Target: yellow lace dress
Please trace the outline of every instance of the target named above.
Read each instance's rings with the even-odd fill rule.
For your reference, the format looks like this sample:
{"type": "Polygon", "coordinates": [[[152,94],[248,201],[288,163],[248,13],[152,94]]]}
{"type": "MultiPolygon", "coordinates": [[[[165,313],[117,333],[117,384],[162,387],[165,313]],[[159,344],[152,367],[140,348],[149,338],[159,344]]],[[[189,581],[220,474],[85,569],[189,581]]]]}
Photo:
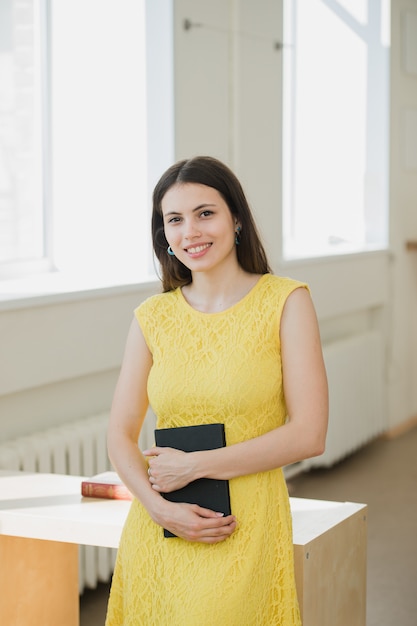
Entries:
{"type": "MultiPolygon", "coordinates": [[[[187,542],[179,538],[164,538],[162,528],[153,522],[140,502],[134,499],[123,531],[113,578],[106,622],[106,626],[295,626],[301,625],[294,579],[292,528],[288,494],[282,470],[276,470],[240,477],[230,481],[231,508],[238,521],[237,531],[225,541],[214,545],[187,542]]],[[[210,314],[198,312],[186,302],[180,289],[151,297],[134,312],[153,356],[153,364],[148,383],[149,398],[161,428],[213,422],[225,423],[227,445],[258,436],[283,424],[287,416],[283,394],[279,335],[280,319],[286,298],[294,289],[305,286],[297,281],[266,274],[244,298],[226,311],[210,314]]]]}

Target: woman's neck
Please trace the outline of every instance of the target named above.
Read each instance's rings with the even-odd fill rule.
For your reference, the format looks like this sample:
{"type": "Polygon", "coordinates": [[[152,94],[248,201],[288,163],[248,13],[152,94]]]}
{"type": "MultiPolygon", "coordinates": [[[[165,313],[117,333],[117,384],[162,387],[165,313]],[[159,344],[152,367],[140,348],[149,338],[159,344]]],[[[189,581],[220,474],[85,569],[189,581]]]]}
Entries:
{"type": "Polygon", "coordinates": [[[239,265],[237,268],[226,273],[219,273],[215,276],[197,272],[193,274],[191,283],[182,288],[183,296],[191,306],[200,312],[211,313],[220,312],[229,308],[241,300],[252,288],[259,281],[259,275],[247,273],[239,265]]]}

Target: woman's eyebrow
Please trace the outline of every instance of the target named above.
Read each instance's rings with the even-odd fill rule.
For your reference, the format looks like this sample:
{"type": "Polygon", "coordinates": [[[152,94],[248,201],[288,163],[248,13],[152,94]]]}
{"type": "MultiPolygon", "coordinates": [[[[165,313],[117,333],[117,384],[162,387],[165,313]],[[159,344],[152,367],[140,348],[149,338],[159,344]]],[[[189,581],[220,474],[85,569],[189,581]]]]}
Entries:
{"type": "MultiPolygon", "coordinates": [[[[204,208],[217,206],[213,203],[202,203],[194,208],[192,211],[193,213],[204,208]]],[[[180,215],[181,213],[180,211],[176,211],[172,210],[174,211],[169,211],[164,214],[164,216],[175,215],[180,215]]]]}

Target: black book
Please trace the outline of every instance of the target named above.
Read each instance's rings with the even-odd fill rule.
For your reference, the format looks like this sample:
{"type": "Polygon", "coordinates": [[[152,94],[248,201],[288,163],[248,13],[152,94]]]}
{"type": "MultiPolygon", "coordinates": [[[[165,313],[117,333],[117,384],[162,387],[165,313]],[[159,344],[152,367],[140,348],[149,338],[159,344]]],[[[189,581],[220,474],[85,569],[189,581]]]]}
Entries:
{"type": "MultiPolygon", "coordinates": [[[[158,447],[169,447],[188,452],[215,449],[226,446],[224,424],[216,423],[193,426],[161,429],[155,429],[155,442],[158,447]]],[[[231,514],[229,487],[228,480],[202,478],[192,482],[180,489],[169,493],[162,494],[164,498],[173,502],[183,502],[194,504],[222,513],[226,516],[231,514]]],[[[175,535],[164,529],[164,537],[174,537],[175,535]]]]}

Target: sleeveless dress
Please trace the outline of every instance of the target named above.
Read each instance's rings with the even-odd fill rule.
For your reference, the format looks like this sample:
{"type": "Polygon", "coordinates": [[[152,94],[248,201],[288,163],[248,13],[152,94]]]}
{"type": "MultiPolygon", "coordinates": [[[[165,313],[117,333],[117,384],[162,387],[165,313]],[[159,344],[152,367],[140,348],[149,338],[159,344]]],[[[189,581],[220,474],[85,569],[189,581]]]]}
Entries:
{"type": "MultiPolygon", "coordinates": [[[[299,626],[301,622],[296,594],[293,558],[292,524],[288,493],[283,473],[280,468],[230,480],[231,509],[238,522],[236,531],[225,541],[212,545],[188,542],[179,538],[164,538],[162,528],[153,522],[139,501],[133,500],[120,541],[105,626],[299,626]]],[[[154,359],[148,382],[148,396],[160,428],[217,422],[225,423],[227,446],[256,437],[284,424],[287,415],[283,393],[279,333],[281,316],[286,299],[293,290],[307,285],[266,273],[241,301],[225,311],[217,313],[200,313],[189,305],[179,289],[149,298],[134,312],[154,359]]]]}

